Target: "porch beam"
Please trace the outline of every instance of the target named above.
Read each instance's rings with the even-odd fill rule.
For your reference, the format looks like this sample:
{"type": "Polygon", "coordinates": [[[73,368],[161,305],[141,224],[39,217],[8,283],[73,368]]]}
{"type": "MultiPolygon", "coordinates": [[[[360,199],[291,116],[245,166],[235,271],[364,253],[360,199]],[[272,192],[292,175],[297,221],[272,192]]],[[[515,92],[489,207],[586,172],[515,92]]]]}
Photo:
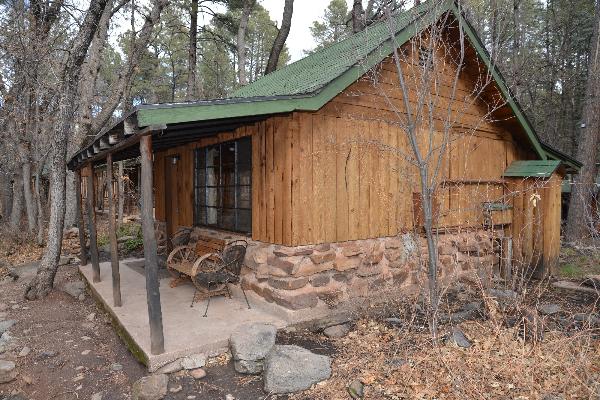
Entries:
{"type": "Polygon", "coordinates": [[[115,307],[121,307],[122,303],[121,295],[119,263],[117,238],[116,235],[115,212],[113,181],[113,167],[112,154],[108,154],[106,159],[107,167],[107,182],[109,211],[109,235],[111,259],[112,282],[113,302],[115,307]]]}
{"type": "Polygon", "coordinates": [[[94,173],[92,164],[91,163],[86,166],[87,172],[87,214],[89,234],[90,244],[90,255],[93,273],[93,282],[100,282],[100,272],[98,252],[96,227],[95,202],[95,190],[94,173]]]}
{"type": "Polygon", "coordinates": [[[148,311],[151,341],[151,354],[160,354],[164,352],[164,339],[158,275],[157,245],[154,228],[153,197],[153,172],[152,149],[152,142],[151,133],[140,137],[141,171],[140,187],[141,207],[141,214],[144,248],[146,284],[148,311]]]}
{"type": "Polygon", "coordinates": [[[88,253],[86,244],[85,229],[82,211],[83,204],[82,206],[81,183],[82,185],[81,176],[81,171],[77,169],[74,173],[75,179],[76,201],[76,214],[78,230],[79,241],[80,247],[80,263],[82,266],[87,265],[87,257],[88,253]]]}

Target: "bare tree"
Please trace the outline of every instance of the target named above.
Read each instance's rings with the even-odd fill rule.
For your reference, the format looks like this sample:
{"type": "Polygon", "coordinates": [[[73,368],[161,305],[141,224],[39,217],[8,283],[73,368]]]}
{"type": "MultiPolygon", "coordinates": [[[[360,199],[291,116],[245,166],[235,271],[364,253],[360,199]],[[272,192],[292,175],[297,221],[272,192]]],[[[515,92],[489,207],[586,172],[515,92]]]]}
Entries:
{"type": "Polygon", "coordinates": [[[188,64],[187,69],[188,69],[186,97],[186,101],[194,100],[197,96],[196,89],[196,80],[197,58],[198,11],[199,7],[198,0],[191,0],[190,17],[189,43],[188,52],[188,64]]]}
{"type": "Polygon", "coordinates": [[[30,300],[43,298],[51,291],[56,273],[61,252],[63,233],[65,209],[65,191],[66,157],[68,137],[72,134],[72,122],[75,114],[79,79],[88,49],[98,28],[98,24],[106,7],[108,0],[91,0],[90,5],[71,47],[60,77],[59,94],[60,92],[57,121],[52,132],[53,140],[50,169],[51,173],[50,188],[52,200],[51,202],[47,244],[36,275],[26,288],[25,297],[30,300]]]}
{"type": "Polygon", "coordinates": [[[355,33],[359,32],[363,30],[365,26],[365,14],[362,3],[362,0],[354,0],[353,4],[352,13],[352,22],[353,32],[355,33]]]}
{"type": "Polygon", "coordinates": [[[278,33],[272,46],[266,68],[265,69],[265,74],[268,74],[276,70],[280,56],[290,31],[293,12],[293,6],[294,0],[285,0],[282,21],[278,33]]]}
{"type": "Polygon", "coordinates": [[[248,82],[246,74],[246,36],[250,15],[254,6],[255,0],[242,0],[242,8],[237,35],[236,47],[237,51],[238,75],[238,83],[245,86],[248,82]]]}
{"type": "Polygon", "coordinates": [[[595,18],[594,29],[591,41],[586,93],[577,158],[583,162],[583,166],[572,190],[569,209],[566,234],[567,240],[572,241],[580,240],[588,235],[591,229],[595,229],[588,213],[590,209],[595,180],[598,174],[597,164],[600,151],[600,41],[600,1],[596,0],[595,5],[595,18]]]}

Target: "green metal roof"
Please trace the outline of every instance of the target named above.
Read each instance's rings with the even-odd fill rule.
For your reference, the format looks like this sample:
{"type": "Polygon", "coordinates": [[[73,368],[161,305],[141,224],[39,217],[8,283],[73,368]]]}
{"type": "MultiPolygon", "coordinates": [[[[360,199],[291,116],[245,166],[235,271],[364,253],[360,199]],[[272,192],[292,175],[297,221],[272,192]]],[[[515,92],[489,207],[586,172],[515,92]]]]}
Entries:
{"type": "Polygon", "coordinates": [[[522,160],[518,161],[513,161],[504,172],[503,177],[530,177],[549,178],[559,166],[561,162],[557,160],[522,160]]]}
{"type": "MultiPolygon", "coordinates": [[[[426,1],[420,5],[394,16],[391,25],[387,20],[381,21],[368,27],[363,31],[350,36],[343,40],[319,50],[304,58],[275,71],[240,89],[233,93],[233,97],[280,96],[285,96],[311,93],[321,89],[352,67],[362,62],[383,43],[390,39],[390,26],[396,32],[401,31],[417,18],[432,10],[436,5],[441,8],[439,1],[426,1]]],[[[382,58],[387,56],[391,53],[381,53],[382,58]]],[[[447,9],[447,4],[442,3],[444,9],[447,9]]]]}

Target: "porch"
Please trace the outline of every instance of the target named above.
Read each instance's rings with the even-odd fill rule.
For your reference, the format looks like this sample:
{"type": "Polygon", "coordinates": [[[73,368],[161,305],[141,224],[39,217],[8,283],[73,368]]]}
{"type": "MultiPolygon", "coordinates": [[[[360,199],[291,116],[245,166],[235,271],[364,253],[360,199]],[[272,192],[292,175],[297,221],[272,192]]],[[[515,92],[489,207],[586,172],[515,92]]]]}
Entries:
{"type": "Polygon", "coordinates": [[[164,338],[164,352],[152,355],[147,304],[146,285],[144,275],[144,259],[126,259],[120,261],[120,274],[122,287],[126,289],[122,297],[122,306],[114,307],[110,262],[100,262],[100,281],[94,283],[92,265],[88,264],[79,268],[95,297],[111,315],[116,325],[117,331],[134,355],[148,367],[149,371],[153,371],[170,362],[188,355],[202,353],[208,356],[212,356],[224,353],[228,348],[228,340],[231,333],[240,326],[249,323],[269,323],[281,328],[291,324],[315,318],[319,313],[314,310],[304,314],[290,311],[275,304],[269,303],[251,291],[246,291],[252,308],[248,309],[239,287],[232,286],[232,299],[221,296],[212,298],[207,317],[203,317],[206,304],[205,300],[197,302],[190,308],[194,287],[190,284],[184,284],[174,288],[169,287],[170,278],[164,269],[159,272],[159,282],[164,338]]]}

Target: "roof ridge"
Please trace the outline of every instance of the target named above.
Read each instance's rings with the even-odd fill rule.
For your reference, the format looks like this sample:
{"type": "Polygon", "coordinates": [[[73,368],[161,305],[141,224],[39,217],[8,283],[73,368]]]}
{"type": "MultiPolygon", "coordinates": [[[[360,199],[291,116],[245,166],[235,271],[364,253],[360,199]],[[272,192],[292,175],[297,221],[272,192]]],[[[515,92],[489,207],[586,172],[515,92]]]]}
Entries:
{"type": "MultiPolygon", "coordinates": [[[[276,81],[285,79],[285,75],[304,66],[309,66],[324,55],[341,56],[336,51],[341,52],[343,56],[348,56],[353,50],[344,51],[349,44],[356,43],[357,48],[364,47],[365,43],[361,39],[372,39],[373,31],[377,32],[386,24],[387,18],[382,18],[359,32],[353,34],[337,42],[330,44],[271,73],[263,76],[255,81],[238,89],[232,94],[231,98],[278,95],[302,94],[311,93],[325,86],[353,66],[357,64],[366,56],[374,51],[389,39],[388,33],[379,38],[375,35],[376,43],[371,43],[371,48],[363,54],[351,54],[352,64],[339,66],[326,77],[324,76],[320,85],[313,87],[302,87],[298,82],[300,77],[296,75],[285,81],[296,81],[296,89],[291,88],[284,83],[276,81]],[[279,93],[274,91],[279,88],[279,93]]],[[[426,12],[433,9],[439,4],[446,3],[448,0],[427,0],[422,3],[407,10],[401,11],[393,15],[396,33],[403,29],[426,12]],[[402,18],[406,20],[401,22],[402,18]]]]}

